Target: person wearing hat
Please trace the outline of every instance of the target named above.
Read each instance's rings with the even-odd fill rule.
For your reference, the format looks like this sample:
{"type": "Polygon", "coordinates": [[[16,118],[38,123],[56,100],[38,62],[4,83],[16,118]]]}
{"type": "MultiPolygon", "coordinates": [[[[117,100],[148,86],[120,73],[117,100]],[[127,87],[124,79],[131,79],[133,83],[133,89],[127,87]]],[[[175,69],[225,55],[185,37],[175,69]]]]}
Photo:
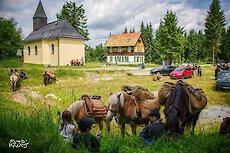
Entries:
{"type": "Polygon", "coordinates": [[[98,152],[100,149],[100,140],[99,135],[100,137],[101,132],[99,129],[96,134],[96,135],[91,134],[90,131],[92,126],[94,122],[94,120],[86,117],[81,119],[77,122],[80,132],[75,132],[73,136],[73,147],[77,149],[83,148],[87,148],[90,152],[98,152]]]}
{"type": "Polygon", "coordinates": [[[147,145],[151,145],[155,143],[159,138],[160,137],[162,136],[165,131],[165,125],[160,118],[160,116],[159,109],[155,108],[156,109],[153,109],[149,115],[149,118],[150,122],[145,128],[140,131],[140,137],[143,138],[144,143],[147,145]]]}

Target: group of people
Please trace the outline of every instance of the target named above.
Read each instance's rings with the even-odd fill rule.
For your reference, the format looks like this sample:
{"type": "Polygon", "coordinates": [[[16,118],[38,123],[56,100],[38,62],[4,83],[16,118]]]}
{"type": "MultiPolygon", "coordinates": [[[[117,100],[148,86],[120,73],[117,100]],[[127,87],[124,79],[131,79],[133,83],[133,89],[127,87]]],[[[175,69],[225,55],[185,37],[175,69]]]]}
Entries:
{"type": "Polygon", "coordinates": [[[84,65],[84,60],[82,56],[81,60],[75,59],[71,60],[70,63],[71,66],[79,66],[80,64],[84,65]]]}
{"type": "Polygon", "coordinates": [[[222,61],[216,65],[215,74],[214,73],[215,79],[217,79],[218,73],[222,70],[230,70],[230,66],[229,68],[230,64],[228,63],[224,63],[226,62],[222,61]]]}
{"type": "Polygon", "coordinates": [[[100,138],[101,132],[99,129],[95,135],[91,134],[90,131],[94,122],[94,120],[90,118],[86,117],[81,119],[77,122],[78,126],[78,128],[75,127],[72,123],[72,117],[71,112],[67,111],[64,111],[62,114],[62,122],[60,128],[60,135],[63,136],[64,140],[71,143],[72,147],[78,149],[82,148],[86,148],[91,152],[96,152],[100,150],[100,138]]]}
{"type": "MultiPolygon", "coordinates": [[[[70,112],[65,110],[62,114],[62,122],[60,128],[60,135],[63,136],[64,140],[70,142],[73,148],[79,149],[82,148],[86,148],[91,152],[96,152],[100,150],[100,138],[101,132],[102,131],[98,130],[95,135],[91,134],[90,131],[94,122],[94,120],[86,117],[81,119],[77,122],[78,128],[75,127],[72,123],[72,116],[70,112]]],[[[146,145],[151,145],[155,143],[163,134],[165,131],[165,125],[160,118],[159,108],[158,110],[157,108],[152,110],[152,111],[149,115],[149,119],[150,121],[148,125],[140,131],[140,137],[146,145]]]]}

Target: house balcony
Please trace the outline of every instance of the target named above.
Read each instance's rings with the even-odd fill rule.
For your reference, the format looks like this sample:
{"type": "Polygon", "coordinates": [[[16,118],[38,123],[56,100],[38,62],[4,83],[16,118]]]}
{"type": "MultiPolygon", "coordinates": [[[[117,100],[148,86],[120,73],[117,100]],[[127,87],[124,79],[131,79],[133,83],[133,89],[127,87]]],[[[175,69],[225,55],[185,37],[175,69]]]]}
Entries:
{"type": "Polygon", "coordinates": [[[107,56],[144,56],[144,53],[142,52],[111,52],[107,53],[107,56]]]}

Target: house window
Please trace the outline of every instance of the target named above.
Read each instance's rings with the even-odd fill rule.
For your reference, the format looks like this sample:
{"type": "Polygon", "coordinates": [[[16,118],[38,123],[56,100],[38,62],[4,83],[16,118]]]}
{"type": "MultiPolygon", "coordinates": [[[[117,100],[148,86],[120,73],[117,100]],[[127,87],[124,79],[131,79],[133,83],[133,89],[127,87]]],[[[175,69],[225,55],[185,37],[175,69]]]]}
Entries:
{"type": "Polygon", "coordinates": [[[136,62],[136,56],[134,56],[134,62],[136,62]]]}
{"type": "Polygon", "coordinates": [[[130,52],[131,52],[131,47],[128,47],[127,51],[130,52]]]}
{"type": "Polygon", "coordinates": [[[30,47],[28,47],[28,54],[29,56],[31,52],[30,51],[30,47]]]}
{"type": "Polygon", "coordinates": [[[110,56],[110,62],[113,62],[113,58],[114,57],[110,56]]]}
{"type": "Polygon", "coordinates": [[[118,62],[121,62],[121,56],[118,56],[118,62]]]}
{"type": "Polygon", "coordinates": [[[113,50],[111,46],[109,49],[109,52],[112,52],[113,50]]]}
{"type": "Polygon", "coordinates": [[[51,54],[54,54],[54,44],[52,44],[51,47],[51,54]]]}
{"type": "Polygon", "coordinates": [[[127,62],[129,62],[129,56],[127,56],[127,62]]]}
{"type": "Polygon", "coordinates": [[[38,54],[37,47],[36,45],[35,47],[35,55],[37,55],[38,54]]]}
{"type": "Polygon", "coordinates": [[[118,52],[121,52],[121,47],[118,47],[118,52]]]}
{"type": "Polygon", "coordinates": [[[139,56],[137,56],[137,62],[139,62],[139,56]]]}
{"type": "Polygon", "coordinates": [[[122,62],[124,62],[124,56],[122,56],[122,62]]]}

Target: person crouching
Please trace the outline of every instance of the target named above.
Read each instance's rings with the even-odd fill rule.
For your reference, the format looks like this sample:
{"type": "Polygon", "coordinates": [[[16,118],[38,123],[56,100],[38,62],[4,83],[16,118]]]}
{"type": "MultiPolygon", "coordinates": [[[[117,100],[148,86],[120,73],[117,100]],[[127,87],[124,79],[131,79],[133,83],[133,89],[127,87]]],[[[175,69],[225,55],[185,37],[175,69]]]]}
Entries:
{"type": "Polygon", "coordinates": [[[80,132],[75,132],[73,136],[73,147],[77,149],[83,148],[87,148],[90,152],[98,152],[100,149],[100,140],[99,135],[100,137],[101,132],[99,129],[96,134],[96,135],[91,134],[90,131],[92,126],[94,122],[94,120],[90,118],[85,117],[85,118],[80,119],[77,123],[80,130],[80,132]]]}
{"type": "Polygon", "coordinates": [[[154,108],[150,114],[149,113],[149,118],[150,122],[145,128],[140,131],[140,137],[143,138],[144,143],[147,145],[151,145],[155,143],[163,134],[165,131],[165,125],[160,118],[160,116],[159,109],[155,108],[155,110],[154,108]]]}

